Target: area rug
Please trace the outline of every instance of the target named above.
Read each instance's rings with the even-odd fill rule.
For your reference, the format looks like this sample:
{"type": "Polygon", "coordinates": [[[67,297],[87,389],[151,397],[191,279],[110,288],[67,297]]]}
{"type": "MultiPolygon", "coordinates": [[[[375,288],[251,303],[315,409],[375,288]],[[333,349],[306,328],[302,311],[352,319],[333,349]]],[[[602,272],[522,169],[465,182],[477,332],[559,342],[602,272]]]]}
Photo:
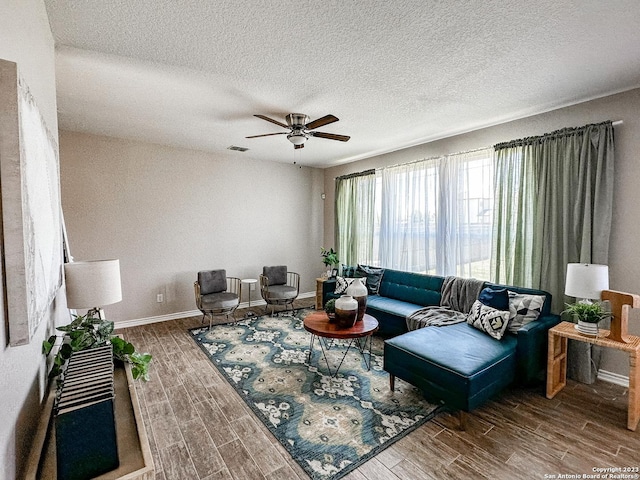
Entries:
{"type": "MultiPolygon", "coordinates": [[[[287,317],[264,316],[224,325],[216,325],[212,328],[195,328],[189,332],[213,363],[259,418],[312,479],[337,480],[433,417],[440,407],[426,401],[418,390],[401,380],[396,380],[395,392],[389,391],[389,375],[383,371],[382,340],[374,337],[370,371],[359,349],[351,348],[334,379],[329,374],[320,346],[315,342],[310,363],[308,358],[311,335],[303,328],[303,317],[312,311],[302,309],[287,317]]],[[[346,345],[343,340],[335,342],[326,353],[333,373],[345,351],[346,345]]]]}

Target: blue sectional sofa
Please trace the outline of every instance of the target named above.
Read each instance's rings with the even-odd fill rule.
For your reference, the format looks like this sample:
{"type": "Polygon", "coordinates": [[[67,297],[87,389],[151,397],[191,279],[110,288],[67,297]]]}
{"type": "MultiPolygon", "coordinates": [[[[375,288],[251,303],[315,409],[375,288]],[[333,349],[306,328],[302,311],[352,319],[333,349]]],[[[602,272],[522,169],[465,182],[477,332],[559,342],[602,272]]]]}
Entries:
{"type": "MultiPolygon", "coordinates": [[[[380,325],[379,333],[386,337],[384,349],[384,369],[389,372],[392,389],[396,376],[420,388],[428,398],[441,401],[454,409],[470,411],[513,382],[528,384],[544,381],[546,368],[547,333],[550,328],[560,322],[559,316],[550,313],[551,297],[549,293],[539,290],[485,283],[484,287],[503,288],[526,295],[544,295],[545,300],[538,319],[521,327],[516,333],[506,333],[499,341],[465,322],[441,327],[433,326],[407,332],[406,317],[426,306],[440,306],[445,277],[385,269],[376,295],[369,295],[367,302],[367,312],[378,320],[380,325]]],[[[335,298],[335,280],[327,280],[323,285],[323,304],[331,298],[335,298]]]]}

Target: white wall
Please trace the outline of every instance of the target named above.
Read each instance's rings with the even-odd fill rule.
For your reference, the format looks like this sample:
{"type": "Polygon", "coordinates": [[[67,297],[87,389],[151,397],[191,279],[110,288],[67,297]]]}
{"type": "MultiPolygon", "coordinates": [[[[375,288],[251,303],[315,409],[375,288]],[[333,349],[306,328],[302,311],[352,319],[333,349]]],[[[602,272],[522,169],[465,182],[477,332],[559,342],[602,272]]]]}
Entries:
{"type": "MultiPolygon", "coordinates": [[[[566,127],[575,127],[607,120],[617,121],[622,119],[623,125],[614,127],[615,145],[615,160],[614,201],[609,260],[610,276],[610,289],[640,294],[640,253],[638,249],[638,239],[640,235],[640,190],[637,183],[640,177],[640,96],[640,88],[496,126],[386,154],[353,163],[326,169],[324,183],[327,196],[324,220],[324,245],[334,245],[334,210],[328,207],[334,203],[335,178],[340,175],[412,161],[434,156],[470,150],[493,145],[497,143],[530,136],[539,135],[566,127]]],[[[628,356],[606,349],[601,368],[620,375],[628,376],[628,356]]],[[[640,334],[640,324],[630,326],[630,333],[640,334]]]]}
{"type": "MultiPolygon", "coordinates": [[[[221,157],[206,153],[80,133],[62,131],[60,141],[62,201],[71,252],[75,260],[119,258],[121,266],[123,301],[105,308],[106,317],[115,321],[132,320],[195,310],[193,283],[199,270],[225,267],[228,275],[244,278],[257,278],[263,266],[284,264],[301,275],[301,292],[315,291],[315,279],[322,271],[320,249],[322,237],[323,201],[321,197],[324,176],[321,170],[273,162],[259,162],[245,159],[239,151],[221,157]],[[164,293],[165,303],[156,303],[157,293],[164,293]]],[[[260,299],[259,291],[254,291],[252,299],[260,299]]]]}
{"type": "MultiPolygon", "coordinates": [[[[40,414],[40,405],[45,386],[46,368],[41,349],[42,340],[49,336],[54,324],[69,320],[63,291],[60,292],[49,313],[49,318],[41,324],[28,346],[8,347],[8,333],[4,292],[0,297],[2,322],[0,329],[0,410],[2,414],[0,425],[0,478],[10,480],[19,477],[29,451],[34,428],[40,414]]],[[[4,0],[0,6],[0,58],[18,63],[19,72],[25,80],[50,131],[57,138],[57,123],[54,62],[54,46],[44,5],[41,0],[4,0]]]]}

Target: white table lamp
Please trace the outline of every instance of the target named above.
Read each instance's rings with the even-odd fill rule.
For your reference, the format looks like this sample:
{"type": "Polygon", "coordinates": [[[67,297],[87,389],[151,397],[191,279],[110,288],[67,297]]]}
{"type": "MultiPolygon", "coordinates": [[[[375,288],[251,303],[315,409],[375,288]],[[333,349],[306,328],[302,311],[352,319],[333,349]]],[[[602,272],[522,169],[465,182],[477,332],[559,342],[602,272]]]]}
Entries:
{"type": "Polygon", "coordinates": [[[565,295],[586,300],[588,304],[592,299],[600,300],[602,291],[609,289],[609,285],[608,266],[596,264],[578,263],[568,263],[565,285],[565,295]]]}
{"type": "Polygon", "coordinates": [[[96,315],[100,318],[104,318],[102,309],[100,307],[122,301],[120,270],[119,259],[107,260],[73,262],[64,264],[67,299],[67,305],[69,309],[89,309],[88,313],[96,315]]]}

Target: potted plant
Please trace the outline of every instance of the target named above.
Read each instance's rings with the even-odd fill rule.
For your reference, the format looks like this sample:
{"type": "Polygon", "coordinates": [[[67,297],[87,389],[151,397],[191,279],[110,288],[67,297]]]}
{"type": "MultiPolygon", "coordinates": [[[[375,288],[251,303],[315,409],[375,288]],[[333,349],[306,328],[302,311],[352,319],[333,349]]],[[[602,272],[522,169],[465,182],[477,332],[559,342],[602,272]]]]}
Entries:
{"type": "Polygon", "coordinates": [[[328,251],[323,247],[321,247],[321,252],[322,260],[324,264],[327,268],[327,277],[331,277],[333,276],[331,271],[333,266],[337,266],[340,261],[336,252],[331,247],[328,251]]]}
{"type": "Polygon", "coordinates": [[[600,302],[590,303],[582,302],[578,302],[573,304],[566,304],[567,308],[561,313],[569,313],[577,322],[576,329],[580,332],[587,335],[597,335],[598,331],[598,323],[603,320],[611,317],[611,313],[605,310],[600,302]]]}
{"type": "Polygon", "coordinates": [[[324,309],[327,314],[329,318],[329,321],[332,322],[335,318],[335,299],[329,299],[326,303],[324,309]]]}
{"type": "MultiPolygon", "coordinates": [[[[82,316],[74,315],[74,320],[68,325],[56,328],[65,334],[61,336],[62,343],[55,356],[53,366],[49,374],[49,378],[56,378],[62,371],[64,366],[72,353],[80,351],[112,344],[114,358],[132,364],[131,371],[134,379],[142,378],[145,382],[149,380],[148,369],[153,356],[148,353],[139,353],[132,344],[113,334],[114,326],[113,322],[94,317],[92,313],[82,316]]],[[[43,355],[48,356],[51,352],[58,338],[57,334],[52,336],[47,340],[43,341],[43,355]]]]}

